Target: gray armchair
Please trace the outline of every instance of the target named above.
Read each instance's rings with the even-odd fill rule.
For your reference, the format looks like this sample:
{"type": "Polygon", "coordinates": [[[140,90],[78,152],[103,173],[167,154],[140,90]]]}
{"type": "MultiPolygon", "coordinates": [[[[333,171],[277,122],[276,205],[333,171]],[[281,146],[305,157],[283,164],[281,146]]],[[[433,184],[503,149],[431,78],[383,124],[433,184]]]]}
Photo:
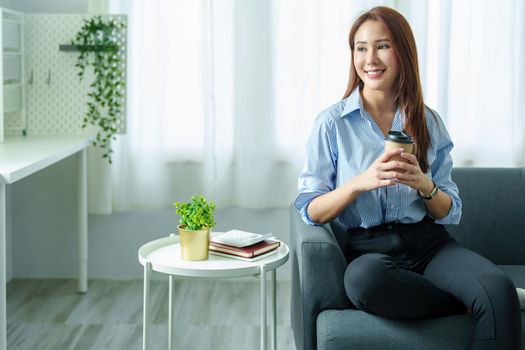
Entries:
{"type": "MultiPolygon", "coordinates": [[[[408,350],[412,349],[461,350],[468,349],[473,328],[473,321],[469,315],[458,315],[446,317],[410,320],[384,318],[351,308],[344,289],[343,278],[347,264],[343,251],[344,229],[331,224],[320,227],[307,226],[302,220],[299,213],[291,207],[291,252],[292,274],[291,318],[296,347],[301,350],[320,349],[367,349],[408,350]]],[[[463,201],[463,213],[460,225],[447,227],[452,235],[465,246],[489,258],[512,278],[517,287],[525,288],[525,168],[455,168],[452,175],[460,190],[460,195],[463,201]]],[[[522,312],[522,337],[525,329],[524,311],[522,312]]],[[[521,347],[525,350],[525,339],[521,347]]]]}

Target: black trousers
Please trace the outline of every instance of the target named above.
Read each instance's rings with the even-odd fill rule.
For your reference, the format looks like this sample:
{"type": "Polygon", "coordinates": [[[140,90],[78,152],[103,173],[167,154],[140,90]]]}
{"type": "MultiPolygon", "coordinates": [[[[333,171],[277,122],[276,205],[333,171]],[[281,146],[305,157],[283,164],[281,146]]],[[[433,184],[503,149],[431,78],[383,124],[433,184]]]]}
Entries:
{"type": "Polygon", "coordinates": [[[506,275],[491,262],[480,255],[461,246],[451,237],[443,226],[435,223],[428,217],[419,223],[413,224],[385,224],[368,229],[352,229],[348,230],[347,251],[347,258],[350,262],[345,272],[344,283],[348,298],[358,309],[386,317],[399,318],[424,318],[445,316],[467,312],[471,314],[476,323],[471,349],[504,349],[509,350],[520,349],[521,339],[521,319],[519,302],[514,284],[506,275]]]}

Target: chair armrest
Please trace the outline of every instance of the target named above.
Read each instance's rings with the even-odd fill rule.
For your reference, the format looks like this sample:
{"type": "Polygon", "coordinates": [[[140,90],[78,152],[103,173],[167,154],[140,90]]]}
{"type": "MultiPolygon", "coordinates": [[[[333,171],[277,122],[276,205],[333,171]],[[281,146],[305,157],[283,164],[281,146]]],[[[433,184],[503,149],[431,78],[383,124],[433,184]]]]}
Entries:
{"type": "Polygon", "coordinates": [[[310,226],[304,223],[299,212],[293,206],[290,210],[291,220],[291,257],[292,269],[291,320],[297,349],[316,349],[316,320],[319,312],[328,309],[347,309],[350,305],[345,292],[343,279],[347,264],[343,253],[339,244],[331,230],[325,226],[310,226]]]}

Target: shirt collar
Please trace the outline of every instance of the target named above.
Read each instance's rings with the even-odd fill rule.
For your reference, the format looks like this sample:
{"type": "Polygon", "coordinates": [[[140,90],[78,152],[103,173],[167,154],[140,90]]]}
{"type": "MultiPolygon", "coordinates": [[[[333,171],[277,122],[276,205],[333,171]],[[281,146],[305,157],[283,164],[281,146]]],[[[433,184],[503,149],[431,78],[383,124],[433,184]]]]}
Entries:
{"type": "MultiPolygon", "coordinates": [[[[346,99],[344,107],[343,112],[340,117],[342,118],[348,115],[357,110],[365,112],[361,96],[359,87],[356,87],[352,92],[348,98],[346,99]]],[[[403,128],[403,117],[400,111],[399,106],[395,113],[393,124],[393,130],[397,130],[401,131],[403,128]]],[[[364,115],[361,112],[360,115],[364,115]]]]}
{"type": "Polygon", "coordinates": [[[359,90],[359,86],[352,91],[352,92],[348,98],[346,99],[344,108],[341,117],[348,115],[354,111],[359,109],[363,109],[363,106],[359,90]]]}

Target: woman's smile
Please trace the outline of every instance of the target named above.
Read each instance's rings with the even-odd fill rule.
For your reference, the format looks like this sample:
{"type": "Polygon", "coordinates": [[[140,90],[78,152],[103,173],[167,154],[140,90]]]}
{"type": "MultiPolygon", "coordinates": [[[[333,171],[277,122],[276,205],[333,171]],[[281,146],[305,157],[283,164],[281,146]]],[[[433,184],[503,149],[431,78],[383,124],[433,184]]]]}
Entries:
{"type": "Polygon", "coordinates": [[[368,78],[373,79],[377,79],[382,77],[384,72],[385,72],[385,69],[376,69],[372,70],[365,70],[365,72],[368,78]]]}

